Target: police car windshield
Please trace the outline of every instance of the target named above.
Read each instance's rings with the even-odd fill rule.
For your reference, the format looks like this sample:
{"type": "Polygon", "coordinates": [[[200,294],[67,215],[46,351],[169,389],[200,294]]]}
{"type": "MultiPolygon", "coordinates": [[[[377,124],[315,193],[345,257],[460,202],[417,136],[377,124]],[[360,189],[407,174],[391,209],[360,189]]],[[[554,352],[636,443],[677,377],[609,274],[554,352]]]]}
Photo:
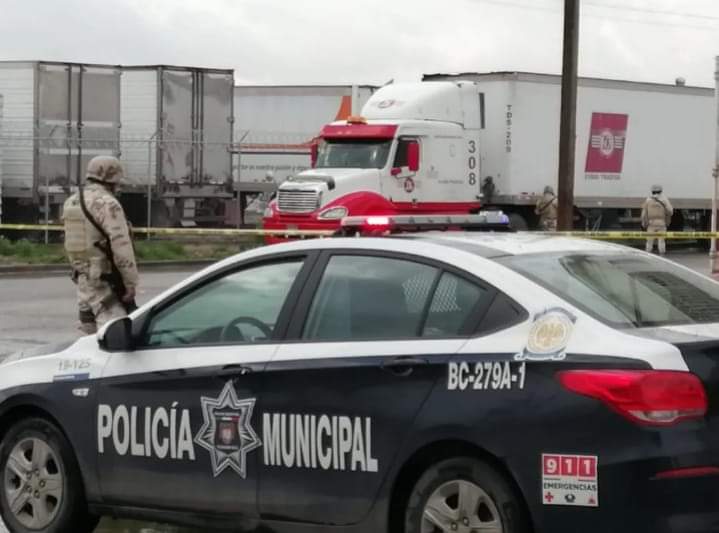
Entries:
{"type": "Polygon", "coordinates": [[[589,314],[616,327],[649,327],[719,322],[719,285],[709,279],[676,265],[636,253],[610,254],[570,254],[532,254],[498,258],[497,260],[555,293],[589,314]]]}
{"type": "Polygon", "coordinates": [[[378,169],[385,168],[392,140],[385,141],[353,139],[343,139],[341,140],[327,140],[321,144],[318,153],[316,168],[371,168],[378,169]]]}

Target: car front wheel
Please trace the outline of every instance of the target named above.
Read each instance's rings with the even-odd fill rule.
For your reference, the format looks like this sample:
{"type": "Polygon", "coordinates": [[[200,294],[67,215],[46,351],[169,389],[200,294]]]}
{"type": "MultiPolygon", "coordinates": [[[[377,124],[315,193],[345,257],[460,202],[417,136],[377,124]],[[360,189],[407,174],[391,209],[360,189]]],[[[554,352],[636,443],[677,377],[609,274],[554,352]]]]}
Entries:
{"type": "Polygon", "coordinates": [[[419,478],[411,494],[405,516],[405,533],[526,533],[530,531],[521,505],[509,484],[502,475],[485,462],[467,457],[459,457],[442,461],[432,466],[419,478]]]}
{"type": "Polygon", "coordinates": [[[52,423],[42,418],[33,418],[18,422],[7,432],[0,446],[0,479],[2,483],[0,494],[0,515],[11,533],[61,533],[66,532],[87,533],[95,529],[98,520],[88,514],[81,476],[71,446],[60,430],[52,423]]]}

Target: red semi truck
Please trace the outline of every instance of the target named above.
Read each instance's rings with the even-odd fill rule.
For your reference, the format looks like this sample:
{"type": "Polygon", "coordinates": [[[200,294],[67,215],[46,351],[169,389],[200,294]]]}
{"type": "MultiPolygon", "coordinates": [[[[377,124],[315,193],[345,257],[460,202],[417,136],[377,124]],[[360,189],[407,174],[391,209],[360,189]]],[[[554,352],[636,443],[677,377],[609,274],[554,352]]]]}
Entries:
{"type": "Polygon", "coordinates": [[[264,229],[337,229],[345,216],[448,213],[460,214],[478,210],[480,205],[479,150],[479,134],[483,124],[483,97],[474,82],[427,82],[388,85],[375,92],[362,109],[360,115],[326,125],[321,131],[313,160],[313,168],[292,176],[280,185],[276,198],[269,203],[263,218],[264,229]]]}

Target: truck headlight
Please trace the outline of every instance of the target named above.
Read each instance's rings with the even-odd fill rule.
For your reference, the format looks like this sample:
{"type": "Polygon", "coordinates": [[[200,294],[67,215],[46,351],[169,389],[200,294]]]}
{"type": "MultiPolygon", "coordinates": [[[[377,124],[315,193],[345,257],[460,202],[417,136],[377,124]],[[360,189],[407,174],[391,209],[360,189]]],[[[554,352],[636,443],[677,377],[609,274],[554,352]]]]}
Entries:
{"type": "Polygon", "coordinates": [[[321,220],[335,220],[343,218],[348,215],[348,209],[343,206],[337,206],[326,209],[318,214],[317,218],[321,220]]]}

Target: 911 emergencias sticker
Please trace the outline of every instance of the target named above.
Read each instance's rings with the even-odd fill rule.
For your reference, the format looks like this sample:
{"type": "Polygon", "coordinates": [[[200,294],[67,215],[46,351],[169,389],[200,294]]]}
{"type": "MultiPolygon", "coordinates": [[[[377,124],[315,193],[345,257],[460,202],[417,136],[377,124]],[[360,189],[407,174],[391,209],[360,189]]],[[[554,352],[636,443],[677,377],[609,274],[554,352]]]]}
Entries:
{"type": "Polygon", "coordinates": [[[598,457],[589,455],[542,454],[542,499],[544,505],[556,505],[594,507],[599,507],[598,492],[598,457]]]}
{"type": "Polygon", "coordinates": [[[508,361],[486,361],[473,364],[465,362],[450,362],[448,366],[448,373],[447,390],[453,390],[464,391],[468,389],[477,391],[520,390],[524,389],[526,374],[526,363],[512,363],[508,361]]]}

